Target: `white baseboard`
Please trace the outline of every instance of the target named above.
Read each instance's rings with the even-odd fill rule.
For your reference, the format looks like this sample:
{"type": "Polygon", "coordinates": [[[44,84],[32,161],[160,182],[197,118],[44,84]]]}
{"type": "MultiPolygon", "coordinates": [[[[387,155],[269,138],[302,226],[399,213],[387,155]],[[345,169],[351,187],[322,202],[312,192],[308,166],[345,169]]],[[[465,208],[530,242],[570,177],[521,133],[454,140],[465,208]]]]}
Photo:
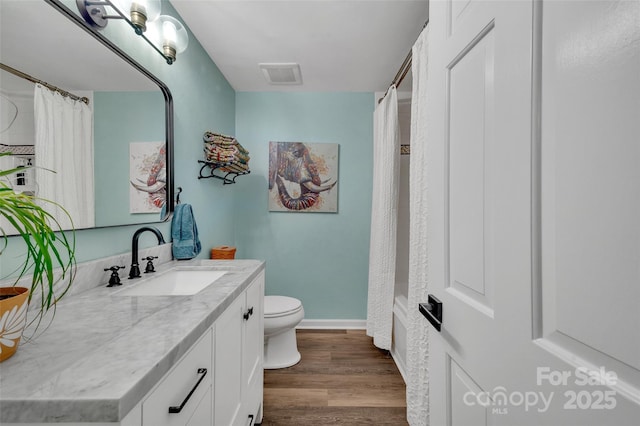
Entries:
{"type": "Polygon", "coordinates": [[[354,320],[346,319],[348,320],[330,319],[303,319],[299,325],[295,328],[302,329],[366,329],[366,320],[354,320]]]}

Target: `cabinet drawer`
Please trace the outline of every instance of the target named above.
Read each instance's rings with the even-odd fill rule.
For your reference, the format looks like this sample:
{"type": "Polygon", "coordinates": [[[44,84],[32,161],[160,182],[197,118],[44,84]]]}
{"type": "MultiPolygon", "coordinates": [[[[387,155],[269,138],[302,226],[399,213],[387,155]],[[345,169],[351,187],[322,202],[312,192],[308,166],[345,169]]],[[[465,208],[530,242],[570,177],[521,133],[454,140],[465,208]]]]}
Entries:
{"type": "MultiPolygon", "coordinates": [[[[205,394],[210,393],[213,373],[212,364],[212,349],[213,339],[212,332],[210,328],[180,361],[172,369],[143,402],[142,411],[143,425],[147,426],[168,425],[187,425],[191,417],[199,406],[205,394]],[[180,411],[170,413],[170,407],[175,407],[172,411],[180,411]]],[[[211,408],[207,417],[211,419],[211,408]]],[[[201,411],[198,416],[202,416],[201,411]]]]}

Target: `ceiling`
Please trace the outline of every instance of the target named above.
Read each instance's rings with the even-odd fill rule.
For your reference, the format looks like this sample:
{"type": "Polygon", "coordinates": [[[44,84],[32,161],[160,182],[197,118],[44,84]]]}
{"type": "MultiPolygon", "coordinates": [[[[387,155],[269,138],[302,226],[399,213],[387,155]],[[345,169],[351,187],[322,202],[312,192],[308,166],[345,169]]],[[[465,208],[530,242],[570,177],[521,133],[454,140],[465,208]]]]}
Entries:
{"type": "MultiPolygon", "coordinates": [[[[386,90],[415,41],[428,17],[428,0],[171,0],[172,4],[203,47],[236,91],[374,92],[386,90]],[[264,63],[296,62],[301,66],[302,85],[269,85],[257,64],[264,63]]],[[[42,0],[0,0],[0,61],[68,90],[139,90],[143,87],[158,90],[155,86],[106,49],[96,49],[94,40],[42,0]]],[[[0,76],[4,88],[13,79],[17,85],[33,88],[32,84],[3,72],[0,76]]],[[[400,89],[410,90],[410,74],[400,89]]],[[[190,49],[196,44],[192,39],[190,49]]]]}
{"type": "Polygon", "coordinates": [[[203,47],[236,91],[372,92],[386,91],[428,18],[428,0],[171,0],[172,4],[203,47]],[[259,67],[258,63],[296,63],[301,66],[302,85],[269,85],[259,67]]]}

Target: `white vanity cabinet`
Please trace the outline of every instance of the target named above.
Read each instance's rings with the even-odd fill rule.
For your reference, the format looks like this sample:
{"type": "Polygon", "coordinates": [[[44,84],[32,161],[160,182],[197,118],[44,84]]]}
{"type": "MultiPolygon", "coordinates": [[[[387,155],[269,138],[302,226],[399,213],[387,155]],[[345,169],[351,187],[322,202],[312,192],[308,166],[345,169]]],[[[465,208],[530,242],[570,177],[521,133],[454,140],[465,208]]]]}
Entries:
{"type": "Polygon", "coordinates": [[[262,422],[263,379],[264,317],[263,312],[265,275],[262,271],[241,295],[237,297],[211,327],[147,396],[142,403],[142,426],[201,426],[205,425],[224,426],[248,426],[262,422]],[[169,413],[169,407],[179,407],[193,390],[180,413],[169,413]],[[204,367],[208,372],[203,375],[204,367]]]}
{"type": "Polygon", "coordinates": [[[251,425],[262,422],[264,322],[263,318],[264,272],[261,272],[240,297],[233,302],[215,323],[214,366],[214,411],[215,425],[242,426],[251,425]]]}
{"type": "MultiPolygon", "coordinates": [[[[245,426],[261,423],[263,394],[264,302],[264,267],[255,260],[240,260],[232,264],[237,272],[228,275],[219,288],[212,286],[201,295],[193,297],[177,297],[171,306],[161,304],[166,298],[133,298],[131,303],[123,303],[121,298],[113,298],[119,309],[124,305],[137,309],[140,304],[154,316],[154,321],[137,321],[130,331],[114,328],[115,338],[92,352],[87,348],[89,356],[77,360],[78,368],[88,365],[87,376],[100,378],[98,389],[83,387],[83,377],[74,370],[69,371],[71,387],[67,391],[60,382],[59,372],[55,371],[46,376],[64,391],[84,395],[61,404],[53,397],[42,405],[36,397],[26,398],[14,407],[8,406],[17,413],[15,422],[2,420],[13,413],[6,409],[7,397],[0,392],[0,424],[8,426],[45,426],[64,416],[76,420],[57,424],[69,426],[245,426]],[[111,374],[119,364],[104,364],[104,353],[109,347],[131,347],[134,352],[142,332],[161,338],[169,345],[157,345],[153,357],[136,360],[140,367],[128,369],[127,380],[120,374],[111,374]],[[168,351],[176,345],[190,345],[160,379],[147,387],[145,381],[151,380],[149,375],[168,361],[168,351]],[[179,332],[164,333],[173,322],[163,322],[162,309],[176,309],[176,303],[180,308],[182,324],[179,332]],[[31,423],[29,418],[17,416],[32,409],[32,416],[43,418],[31,423]],[[216,315],[207,324],[202,321],[210,315],[216,315]],[[103,395],[121,395],[121,399],[108,398],[103,395]],[[134,383],[139,388],[145,385],[146,394],[135,388],[134,383]],[[196,329],[204,331],[194,340],[196,329]],[[118,410],[128,410],[123,418],[118,410]],[[76,375],[81,379],[76,389],[76,375]],[[73,411],[74,404],[83,411],[73,411]],[[28,408],[19,412],[20,405],[28,408]]],[[[101,288],[94,291],[101,295],[111,289],[101,288]]],[[[95,297],[97,306],[105,300],[112,299],[95,297]]],[[[34,367],[20,366],[27,372],[34,367]]],[[[0,379],[7,376],[3,369],[0,379]]],[[[60,353],[68,356],[68,350],[60,353]]]]}
{"type": "Polygon", "coordinates": [[[147,396],[142,403],[142,426],[194,426],[211,425],[213,417],[212,407],[213,359],[213,330],[209,329],[147,396]]]}

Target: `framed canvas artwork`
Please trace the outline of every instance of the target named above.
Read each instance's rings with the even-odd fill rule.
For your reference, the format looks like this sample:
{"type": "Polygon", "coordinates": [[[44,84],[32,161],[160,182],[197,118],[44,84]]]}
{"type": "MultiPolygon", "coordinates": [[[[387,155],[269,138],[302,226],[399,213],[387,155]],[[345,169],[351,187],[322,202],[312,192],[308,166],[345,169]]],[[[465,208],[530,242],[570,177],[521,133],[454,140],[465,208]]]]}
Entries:
{"type": "Polygon", "coordinates": [[[166,187],[165,144],[162,142],[130,142],[130,213],[159,213],[164,205],[166,198],[166,187]]]}
{"type": "Polygon", "coordinates": [[[269,211],[280,212],[337,212],[338,202],[338,187],[339,145],[335,143],[272,142],[269,143],[269,211]]]}

